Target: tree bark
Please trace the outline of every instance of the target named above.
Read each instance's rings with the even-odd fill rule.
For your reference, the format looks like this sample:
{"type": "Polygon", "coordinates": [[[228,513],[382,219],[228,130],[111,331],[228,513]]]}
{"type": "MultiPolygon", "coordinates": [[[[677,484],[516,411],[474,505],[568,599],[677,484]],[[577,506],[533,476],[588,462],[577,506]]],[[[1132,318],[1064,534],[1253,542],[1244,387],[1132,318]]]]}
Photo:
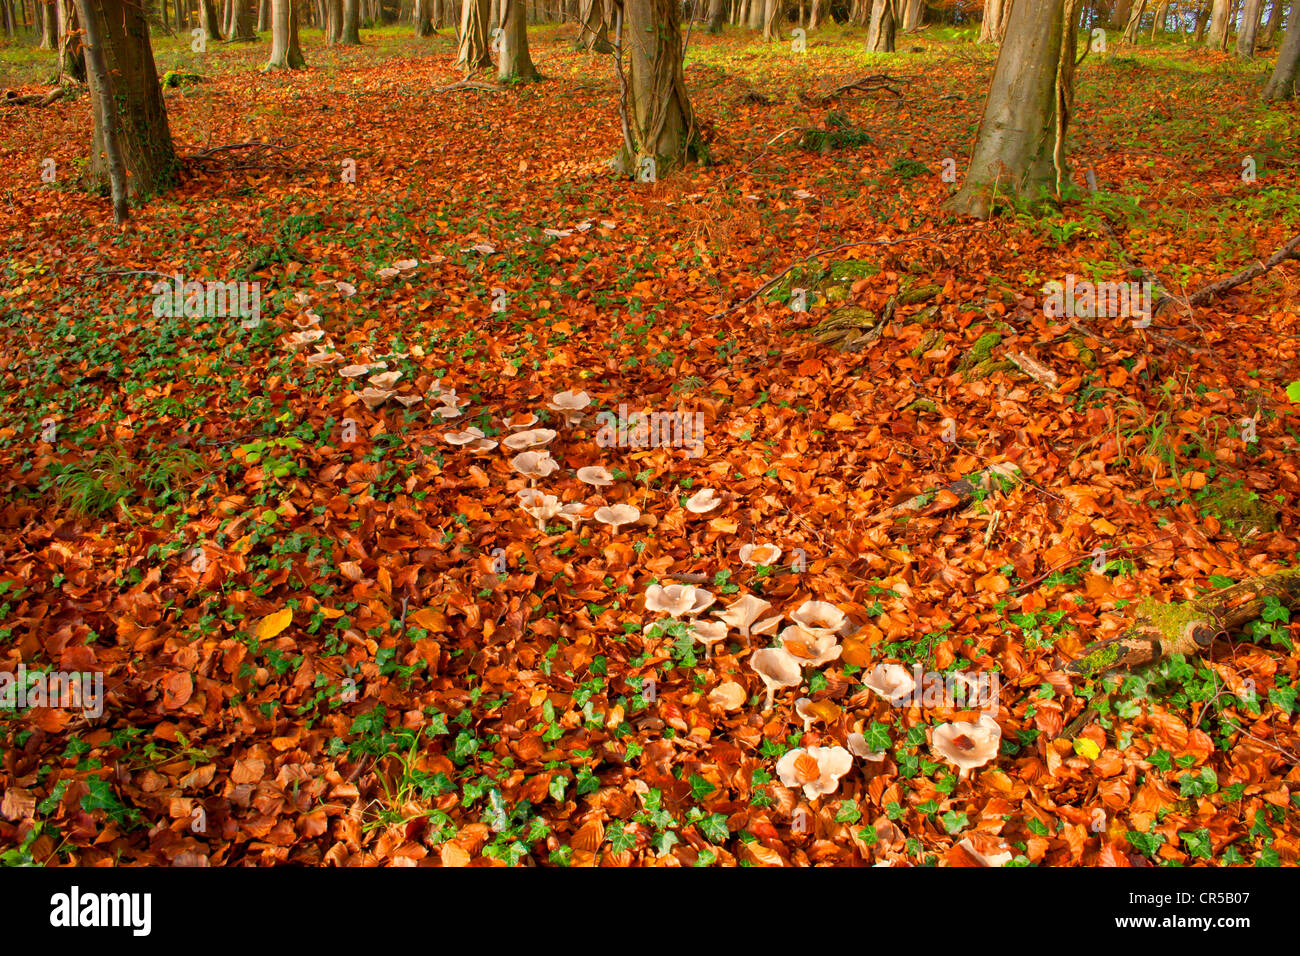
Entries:
{"type": "Polygon", "coordinates": [[[427,37],[435,34],[432,11],[436,0],[415,0],[413,12],[413,22],[415,34],[419,37],[427,37]]]}
{"type": "Polygon", "coordinates": [[[895,52],[896,25],[897,21],[896,14],[897,0],[873,0],[866,46],[870,52],[895,52]]]}
{"type": "Polygon", "coordinates": [[[710,34],[716,35],[723,33],[723,24],[725,19],[726,9],[726,0],[710,0],[708,10],[708,14],[707,18],[708,22],[707,29],[710,34]]]}
{"type": "Polygon", "coordinates": [[[1129,17],[1122,34],[1122,42],[1133,44],[1137,43],[1137,37],[1141,19],[1145,10],[1146,0],[1136,0],[1131,9],[1129,17]]]}
{"type": "Polygon", "coordinates": [[[201,25],[205,31],[207,40],[213,42],[220,41],[223,36],[219,15],[212,0],[200,0],[200,10],[202,17],[201,25]]]}
{"type": "Polygon", "coordinates": [[[58,23],[57,10],[54,0],[38,0],[42,36],[39,48],[45,50],[56,50],[58,45],[58,23]]]}
{"type": "Polygon", "coordinates": [[[492,67],[488,38],[489,0],[462,0],[461,14],[458,38],[458,50],[455,65],[468,73],[479,69],[492,67]]]}
{"type": "Polygon", "coordinates": [[[986,102],[980,129],[963,188],[945,204],[949,210],[983,219],[992,213],[996,193],[1036,200],[1066,174],[1063,152],[1064,135],[1068,124],[1075,46],[1075,18],[1065,18],[1066,0],[1041,0],[1015,3],[986,102]]]}
{"type": "Polygon", "coordinates": [[[253,41],[257,39],[256,33],[254,29],[255,0],[233,0],[233,10],[231,24],[230,39],[236,41],[253,41]]]}
{"type": "Polygon", "coordinates": [[[630,175],[637,175],[645,167],[644,160],[652,160],[655,178],[661,178],[700,154],[691,107],[683,76],[682,43],[677,0],[627,0],[626,6],[629,61],[627,122],[632,155],[628,157],[626,145],[616,164],[630,175]]]}
{"type": "Polygon", "coordinates": [[[270,0],[261,0],[258,4],[258,16],[256,30],[259,33],[264,33],[269,29],[270,19],[270,0]]]}
{"type": "Polygon", "coordinates": [[[1009,13],[1009,0],[985,0],[980,33],[977,42],[982,43],[1001,43],[1005,34],[1006,26],[1005,22],[1009,13]]]}
{"type": "Polygon", "coordinates": [[[925,0],[904,0],[902,18],[902,31],[907,32],[919,28],[923,23],[925,11],[925,0]]]}
{"type": "Polygon", "coordinates": [[[150,43],[147,23],[141,5],[130,0],[78,0],[92,67],[89,77],[93,124],[91,155],[88,170],[93,179],[111,186],[115,218],[119,223],[125,219],[127,198],[141,199],[168,188],[175,180],[177,163],[150,43]]]}
{"type": "Polygon", "coordinates": [[[66,75],[84,83],[87,77],[84,53],[78,34],[80,29],[75,0],[57,0],[59,43],[60,76],[66,75]]]}
{"type": "Polygon", "coordinates": [[[360,15],[360,0],[342,0],[341,32],[338,42],[343,45],[362,45],[359,35],[360,15]]]}
{"type": "Polygon", "coordinates": [[[1228,0],[1213,0],[1210,22],[1206,42],[1208,47],[1221,50],[1226,49],[1228,33],[1230,5],[1228,0]]]}
{"type": "Polygon", "coordinates": [[[781,39],[780,19],[784,9],[784,0],[764,0],[763,7],[763,37],[766,42],[781,39]]]}
{"type": "Polygon", "coordinates": [[[1259,29],[1262,11],[1262,0],[1244,0],[1241,23],[1237,38],[1235,53],[1238,58],[1245,59],[1253,58],[1259,29]]]}
{"type": "Polygon", "coordinates": [[[269,60],[263,70],[303,69],[306,65],[299,42],[297,6],[296,0],[271,0],[272,7],[271,14],[272,48],[269,60]]]}
{"type": "Polygon", "coordinates": [[[1260,39],[1261,45],[1271,47],[1275,38],[1276,34],[1282,23],[1282,18],[1286,5],[1282,0],[1273,0],[1267,25],[1260,39]]]}
{"type": "Polygon", "coordinates": [[[1300,10],[1293,10],[1291,21],[1287,27],[1273,72],[1264,89],[1262,98],[1266,102],[1275,102],[1291,100],[1295,97],[1297,76],[1300,71],[1300,10]]]}
{"type": "Polygon", "coordinates": [[[579,46],[585,49],[601,53],[610,53],[613,48],[608,39],[608,28],[604,0],[582,0],[580,10],[580,21],[582,28],[579,42],[579,46]]]}
{"type": "Polygon", "coordinates": [[[515,80],[533,80],[541,78],[530,57],[526,25],[526,12],[523,0],[503,0],[503,20],[500,49],[498,57],[498,79],[502,81],[515,80]]]}

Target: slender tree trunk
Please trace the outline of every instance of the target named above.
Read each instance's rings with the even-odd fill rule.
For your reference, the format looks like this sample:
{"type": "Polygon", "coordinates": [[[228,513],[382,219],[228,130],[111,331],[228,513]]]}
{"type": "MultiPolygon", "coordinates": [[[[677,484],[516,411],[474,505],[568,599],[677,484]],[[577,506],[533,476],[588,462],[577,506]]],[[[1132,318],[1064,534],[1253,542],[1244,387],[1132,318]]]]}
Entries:
{"type": "Polygon", "coordinates": [[[203,19],[202,26],[209,42],[215,42],[221,40],[223,36],[220,19],[213,0],[201,0],[201,11],[203,19]]]}
{"type": "Polygon", "coordinates": [[[254,7],[257,0],[233,0],[233,6],[230,39],[236,41],[253,41],[257,39],[254,27],[254,7]]]}
{"type": "Polygon", "coordinates": [[[1013,8],[985,106],[980,129],[964,185],[946,205],[952,211],[985,219],[992,213],[996,193],[1035,200],[1052,189],[1064,175],[1063,141],[1068,122],[1075,48],[1074,18],[1064,16],[1068,0],[1018,0],[1013,8]]]}
{"type": "Polygon", "coordinates": [[[923,23],[925,11],[925,0],[904,0],[902,18],[902,31],[907,32],[919,28],[923,23]]]}
{"type": "Polygon", "coordinates": [[[87,46],[93,122],[92,148],[88,171],[100,183],[108,182],[112,191],[115,218],[119,223],[127,217],[127,197],[141,199],[169,187],[174,181],[177,163],[150,43],[147,23],[141,5],[129,0],[78,0],[87,46]]]}
{"type": "Polygon", "coordinates": [[[58,45],[58,22],[57,9],[54,0],[39,0],[38,12],[40,17],[42,32],[42,37],[39,49],[48,50],[56,50],[58,45]]]}
{"type": "Polygon", "coordinates": [[[259,33],[264,33],[269,29],[270,17],[270,0],[261,0],[258,4],[258,16],[256,30],[259,33]]]}
{"type": "Polygon", "coordinates": [[[613,49],[608,38],[607,19],[603,0],[582,0],[579,14],[581,26],[579,47],[601,53],[609,53],[613,49]]]}
{"type": "Polygon", "coordinates": [[[86,81],[87,73],[84,52],[78,34],[80,29],[79,20],[76,10],[75,0],[56,0],[58,23],[60,74],[69,76],[78,81],[86,81]]]}
{"type": "Polygon", "coordinates": [[[1263,99],[1267,102],[1287,101],[1295,97],[1297,79],[1300,72],[1300,10],[1293,10],[1291,20],[1285,32],[1274,70],[1263,91],[1263,99]]]}
{"type": "Polygon", "coordinates": [[[306,65],[299,42],[297,6],[296,0],[271,0],[271,18],[272,48],[269,61],[263,70],[303,69],[306,65]]]}
{"type": "Polygon", "coordinates": [[[749,29],[756,30],[762,30],[765,0],[750,0],[748,20],[749,29]]]}
{"type": "Polygon", "coordinates": [[[1130,16],[1131,8],[1134,0],[1117,0],[1112,8],[1108,23],[1108,27],[1113,30],[1121,30],[1126,27],[1130,16]]]}
{"type": "Polygon", "coordinates": [[[626,144],[617,164],[630,175],[639,175],[649,166],[658,179],[700,154],[692,110],[683,77],[682,42],[677,0],[631,0],[625,6],[627,18],[627,44],[629,57],[627,125],[632,155],[628,157],[626,144]]]}
{"type": "Polygon", "coordinates": [[[1261,46],[1271,47],[1282,21],[1282,17],[1286,4],[1281,0],[1273,0],[1267,25],[1260,39],[1261,46]]]}
{"type": "Polygon", "coordinates": [[[780,20],[784,7],[784,0],[764,0],[763,9],[763,37],[766,42],[781,39],[780,20]]]}
{"type": "Polygon", "coordinates": [[[435,6],[434,0],[415,0],[413,12],[413,21],[415,34],[420,37],[427,37],[435,34],[435,30],[431,8],[435,6]]]}
{"type": "Polygon", "coordinates": [[[1135,0],[1131,9],[1129,17],[1122,34],[1122,42],[1133,44],[1137,43],[1137,37],[1141,19],[1145,10],[1146,0],[1135,0]]]}
{"type": "Polygon", "coordinates": [[[1206,43],[1208,47],[1220,50],[1226,49],[1228,36],[1230,7],[1229,0],[1213,0],[1211,15],[1206,43]]]}
{"type": "Polygon", "coordinates": [[[977,43],[1000,43],[1004,32],[1003,16],[1004,12],[1004,0],[984,0],[984,8],[980,34],[977,43]]]}
{"type": "Polygon", "coordinates": [[[462,0],[460,25],[458,35],[458,49],[456,65],[466,72],[492,67],[488,38],[488,23],[490,0],[462,0]]]}
{"type": "Polygon", "coordinates": [[[1238,33],[1235,51],[1237,58],[1248,59],[1253,58],[1259,29],[1262,11],[1262,0],[1245,0],[1242,10],[1242,16],[1240,29],[1238,33]]]}
{"type": "Polygon", "coordinates": [[[824,4],[827,0],[811,0],[811,10],[810,8],[808,31],[816,30],[820,24],[821,13],[824,4]]]}
{"type": "Polygon", "coordinates": [[[1153,42],[1157,34],[1166,32],[1166,23],[1171,0],[1161,0],[1157,5],[1152,24],[1151,39],[1153,42]]]}
{"type": "Polygon", "coordinates": [[[866,45],[868,50],[874,52],[895,52],[896,12],[897,0],[874,0],[871,12],[870,25],[866,45]]]}
{"type": "Polygon", "coordinates": [[[707,29],[710,34],[718,35],[722,33],[726,12],[726,0],[709,0],[708,13],[707,19],[708,23],[707,29]]]}
{"type": "Polygon", "coordinates": [[[502,82],[514,79],[531,80],[541,78],[531,59],[529,50],[524,0],[503,0],[504,8],[501,41],[498,57],[498,77],[502,82]]]}

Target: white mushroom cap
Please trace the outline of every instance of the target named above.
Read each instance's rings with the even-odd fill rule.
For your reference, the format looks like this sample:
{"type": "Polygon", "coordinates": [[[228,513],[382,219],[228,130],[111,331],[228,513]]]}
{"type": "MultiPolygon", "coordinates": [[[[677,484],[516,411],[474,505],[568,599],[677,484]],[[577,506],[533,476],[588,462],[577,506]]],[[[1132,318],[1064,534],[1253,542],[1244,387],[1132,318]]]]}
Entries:
{"type": "Polygon", "coordinates": [[[636,507],[624,504],[601,507],[593,514],[594,520],[612,527],[612,533],[616,535],[622,526],[636,522],[641,518],[641,512],[636,507]]]}
{"type": "Polygon", "coordinates": [[[515,451],[540,448],[546,446],[556,437],[557,433],[550,429],[531,429],[529,430],[516,432],[503,439],[502,443],[505,448],[515,451]]]}
{"type": "Polygon", "coordinates": [[[572,425],[577,423],[582,419],[584,411],[591,403],[591,397],[584,391],[570,390],[555,394],[547,406],[551,410],[560,413],[568,424],[572,425]]]}
{"type": "Polygon", "coordinates": [[[779,614],[752,625],[749,630],[751,638],[755,636],[771,636],[775,635],[783,619],[784,615],[779,614]]]}
{"type": "Polygon", "coordinates": [[[539,420],[536,414],[526,413],[514,416],[508,419],[503,419],[503,424],[512,432],[524,431],[532,428],[539,420]]]}
{"type": "Polygon", "coordinates": [[[702,488],[684,502],[686,510],[696,514],[703,514],[713,510],[722,504],[722,501],[711,488],[702,488]]]}
{"type": "Polygon", "coordinates": [[[1002,867],[1013,859],[1012,853],[1000,844],[993,843],[998,849],[986,845],[984,852],[977,850],[971,838],[967,837],[958,842],[959,846],[975,859],[983,867],[1002,867]]]}
{"type": "Polygon", "coordinates": [[[706,653],[711,657],[713,646],[726,638],[728,631],[727,625],[720,621],[701,621],[697,620],[692,622],[691,631],[693,637],[698,641],[706,646],[706,653]]]}
{"type": "Polygon", "coordinates": [[[811,632],[835,632],[845,623],[845,614],[834,605],[824,601],[810,600],[804,602],[791,616],[792,620],[811,632]]]}
{"type": "Polygon", "coordinates": [[[444,433],[443,439],[454,446],[459,446],[471,444],[485,437],[483,432],[477,427],[470,426],[462,431],[444,433]]]}
{"type": "Polygon", "coordinates": [[[976,722],[955,721],[939,725],[933,729],[931,745],[935,753],[960,768],[959,776],[966,776],[970,770],[983,766],[996,757],[1001,737],[1001,729],[997,721],[987,714],[982,714],[976,722]]]}
{"type": "Polygon", "coordinates": [[[580,481],[594,487],[604,487],[613,483],[614,475],[602,466],[589,466],[578,469],[577,476],[580,481]]]}
{"type": "Polygon", "coordinates": [[[743,545],[740,550],[739,556],[742,563],[751,566],[774,566],[781,558],[782,550],[771,544],[765,543],[756,545],[752,544],[743,545]]]}
{"type": "Polygon", "coordinates": [[[356,378],[364,375],[371,370],[369,365],[363,364],[353,364],[345,366],[338,371],[340,375],[347,378],[356,378]]]}
{"type": "Polygon", "coordinates": [[[372,387],[368,387],[359,391],[358,394],[367,407],[372,410],[378,407],[395,394],[393,390],[389,389],[380,389],[372,387]]]}
{"type": "Polygon", "coordinates": [[[864,686],[893,704],[909,696],[915,688],[915,682],[910,673],[901,665],[881,663],[877,665],[864,679],[864,686]]]}
{"type": "Polygon", "coordinates": [[[540,531],[545,529],[545,521],[559,514],[562,508],[557,496],[542,494],[521,501],[521,508],[536,520],[540,531]]]}
{"type": "Polygon", "coordinates": [[[870,750],[865,737],[862,733],[855,732],[848,734],[847,743],[847,748],[854,755],[862,759],[874,762],[880,762],[884,760],[886,755],[884,751],[876,752],[870,750]]]}
{"type": "Polygon", "coordinates": [[[775,688],[795,686],[802,682],[802,672],[799,662],[782,648],[766,648],[755,651],[750,657],[750,665],[763,681],[767,689],[767,700],[764,711],[772,709],[775,688]]]}
{"type": "Polygon", "coordinates": [[[646,589],[646,609],[658,613],[667,613],[675,618],[697,615],[713,603],[715,599],[713,595],[703,589],[687,584],[674,584],[666,586],[652,585],[646,589]]]}
{"type": "Polygon", "coordinates": [[[379,388],[390,388],[401,378],[403,373],[399,370],[394,370],[377,374],[372,376],[368,379],[369,383],[379,388]]]}
{"type": "Polygon", "coordinates": [[[777,763],[777,772],[783,784],[792,788],[802,786],[805,796],[810,800],[822,795],[832,793],[838,788],[838,780],[852,768],[852,755],[841,746],[796,748],[786,753],[777,763]]]}
{"type": "Polygon", "coordinates": [[[520,454],[511,459],[511,466],[518,473],[530,478],[546,477],[556,470],[560,466],[546,451],[528,451],[520,454]]]}
{"type": "Polygon", "coordinates": [[[715,612],[722,622],[739,630],[744,637],[748,638],[751,632],[751,626],[758,617],[770,609],[772,605],[768,602],[752,595],[746,594],[729,606],[725,611],[715,612]]]}
{"type": "Polygon", "coordinates": [[[785,649],[804,666],[820,666],[840,658],[842,651],[834,634],[819,634],[808,631],[798,625],[793,625],[784,629],[778,638],[785,649]]]}
{"type": "Polygon", "coordinates": [[[559,515],[562,519],[569,523],[572,528],[576,530],[577,526],[588,517],[586,512],[590,506],[580,502],[565,504],[561,509],[559,515]]]}

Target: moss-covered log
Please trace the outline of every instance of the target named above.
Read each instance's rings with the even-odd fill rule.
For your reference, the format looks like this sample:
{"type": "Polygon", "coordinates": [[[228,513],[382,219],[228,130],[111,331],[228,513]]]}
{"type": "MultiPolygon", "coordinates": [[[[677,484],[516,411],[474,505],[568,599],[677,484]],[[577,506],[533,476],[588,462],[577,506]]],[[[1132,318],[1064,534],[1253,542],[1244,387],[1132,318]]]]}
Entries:
{"type": "Polygon", "coordinates": [[[1090,644],[1079,658],[1067,665],[1067,671],[1082,676],[1095,677],[1116,669],[1140,667],[1155,663],[1173,654],[1194,655],[1208,648],[1217,638],[1230,635],[1261,615],[1268,597],[1275,597],[1291,611],[1300,610],[1300,569],[1292,569],[1238,583],[1193,601],[1169,603],[1148,600],[1139,605],[1137,618],[1133,626],[1121,636],[1090,644]]]}

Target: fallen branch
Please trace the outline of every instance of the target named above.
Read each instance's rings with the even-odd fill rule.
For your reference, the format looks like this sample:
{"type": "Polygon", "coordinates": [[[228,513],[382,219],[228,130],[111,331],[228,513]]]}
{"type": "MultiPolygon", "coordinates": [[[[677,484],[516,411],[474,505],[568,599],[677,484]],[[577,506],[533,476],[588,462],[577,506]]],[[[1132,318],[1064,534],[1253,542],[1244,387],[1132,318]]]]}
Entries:
{"type": "Polygon", "coordinates": [[[893,77],[883,74],[874,74],[842,85],[816,98],[808,97],[820,103],[826,103],[847,93],[856,92],[873,92],[883,90],[902,99],[902,93],[891,84],[904,83],[904,79],[893,77]]]}
{"type": "Polygon", "coordinates": [[[1167,295],[1163,296],[1153,304],[1152,313],[1156,313],[1168,301],[1178,301],[1189,306],[1204,302],[1224,292],[1246,283],[1270,271],[1288,258],[1300,258],[1300,233],[1298,233],[1281,246],[1266,260],[1256,262],[1252,265],[1230,276],[1222,278],[1203,286],[1185,299],[1176,300],[1167,295]]]}
{"type": "Polygon", "coordinates": [[[979,473],[959,479],[939,488],[935,488],[914,496],[871,517],[893,520],[903,515],[919,513],[928,508],[928,513],[933,514],[967,506],[979,492],[988,492],[1000,487],[1000,479],[1005,478],[1019,482],[1019,468],[1008,462],[995,464],[979,473]]]}
{"type": "Polygon", "coordinates": [[[14,106],[27,106],[44,107],[65,96],[70,92],[69,87],[61,85],[43,94],[21,94],[14,90],[5,90],[0,96],[0,104],[14,106]]]}

